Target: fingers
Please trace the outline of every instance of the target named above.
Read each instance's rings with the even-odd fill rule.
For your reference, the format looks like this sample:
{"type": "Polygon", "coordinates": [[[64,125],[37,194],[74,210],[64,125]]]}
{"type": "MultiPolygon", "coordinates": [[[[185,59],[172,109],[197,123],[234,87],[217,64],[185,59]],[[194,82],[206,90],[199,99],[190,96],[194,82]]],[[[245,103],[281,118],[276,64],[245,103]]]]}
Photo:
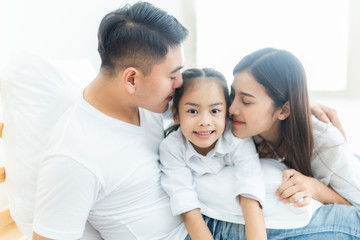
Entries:
{"type": "Polygon", "coordinates": [[[326,123],[330,122],[330,119],[327,117],[326,110],[323,110],[327,108],[326,106],[322,106],[319,104],[312,104],[311,107],[311,113],[317,118],[322,121],[326,123]]]}
{"type": "Polygon", "coordinates": [[[295,170],[293,169],[286,169],[288,170],[284,170],[282,173],[282,182],[284,182],[288,180],[296,174],[299,173],[295,170]]]}
{"type": "Polygon", "coordinates": [[[282,202],[287,203],[299,203],[299,204],[303,202],[305,198],[310,196],[310,194],[308,192],[299,190],[294,187],[291,190],[286,192],[284,196],[287,195],[287,197],[285,198],[280,198],[282,202]]]}
{"type": "Polygon", "coordinates": [[[311,201],[311,197],[307,196],[303,198],[303,201],[298,201],[293,204],[294,207],[303,207],[309,205],[311,201]]]}

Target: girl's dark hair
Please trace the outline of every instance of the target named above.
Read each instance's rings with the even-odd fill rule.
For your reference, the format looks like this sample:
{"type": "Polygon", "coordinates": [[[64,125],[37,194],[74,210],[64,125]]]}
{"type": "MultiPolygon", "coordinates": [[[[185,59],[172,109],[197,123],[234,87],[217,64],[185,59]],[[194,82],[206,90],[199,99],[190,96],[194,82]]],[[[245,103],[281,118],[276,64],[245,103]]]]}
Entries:
{"type": "MultiPolygon", "coordinates": [[[[185,70],[182,74],[183,81],[183,85],[175,90],[175,93],[173,99],[173,104],[172,106],[176,115],[179,111],[179,102],[183,95],[189,88],[194,87],[195,84],[199,82],[199,78],[212,78],[222,86],[226,103],[227,114],[226,115],[228,118],[229,96],[229,92],[226,79],[223,74],[216,70],[211,68],[201,68],[203,69],[195,68],[185,70]]],[[[166,136],[170,134],[171,132],[175,131],[179,128],[180,124],[175,124],[169,127],[166,131],[166,136]]]]}
{"type": "Polygon", "coordinates": [[[287,102],[289,102],[290,108],[290,116],[281,122],[280,141],[279,146],[274,146],[274,150],[281,145],[285,152],[285,163],[290,167],[308,176],[312,176],[311,165],[311,160],[313,149],[313,137],[308,93],[306,75],[303,67],[299,60],[291,53],[287,51],[270,48],[266,48],[254,52],[243,58],[234,68],[233,74],[245,71],[249,72],[265,89],[267,93],[273,100],[275,109],[280,108],[287,102]]]}

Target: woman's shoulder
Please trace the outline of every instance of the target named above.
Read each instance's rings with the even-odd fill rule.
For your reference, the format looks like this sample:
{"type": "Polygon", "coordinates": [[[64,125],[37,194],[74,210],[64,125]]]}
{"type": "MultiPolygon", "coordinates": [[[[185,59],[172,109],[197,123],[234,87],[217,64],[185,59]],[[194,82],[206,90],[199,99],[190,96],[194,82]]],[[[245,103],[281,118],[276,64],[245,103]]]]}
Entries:
{"type": "Polygon", "coordinates": [[[313,116],[311,117],[313,129],[314,143],[315,148],[321,146],[326,146],[330,147],[333,146],[340,145],[346,142],[345,138],[344,137],[338,129],[331,123],[325,123],[316,118],[316,117],[313,116]]]}

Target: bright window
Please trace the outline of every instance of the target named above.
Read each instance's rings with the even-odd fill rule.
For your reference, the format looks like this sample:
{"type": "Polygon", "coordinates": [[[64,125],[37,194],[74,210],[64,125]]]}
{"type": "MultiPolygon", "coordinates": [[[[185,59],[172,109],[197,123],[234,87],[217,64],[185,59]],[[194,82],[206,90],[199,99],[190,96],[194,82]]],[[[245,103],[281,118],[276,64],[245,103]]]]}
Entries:
{"type": "Polygon", "coordinates": [[[304,66],[307,74],[309,89],[319,91],[338,91],[346,89],[347,42],[348,36],[348,1],[340,0],[248,0],[225,0],[219,1],[197,0],[196,8],[197,26],[197,65],[201,67],[213,67],[224,73],[230,83],[232,79],[232,70],[236,63],[245,55],[255,50],[266,47],[274,47],[288,50],[296,55],[304,66]]]}

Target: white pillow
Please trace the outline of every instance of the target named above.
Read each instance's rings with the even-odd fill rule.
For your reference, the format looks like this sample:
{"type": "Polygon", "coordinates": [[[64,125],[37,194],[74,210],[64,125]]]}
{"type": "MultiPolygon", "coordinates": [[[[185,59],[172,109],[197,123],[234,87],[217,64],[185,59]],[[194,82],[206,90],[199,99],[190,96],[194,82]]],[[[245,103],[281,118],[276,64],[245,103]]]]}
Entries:
{"type": "Polygon", "coordinates": [[[89,62],[85,60],[75,61],[65,61],[51,62],[34,55],[22,54],[11,60],[5,68],[0,81],[4,125],[3,134],[4,162],[6,173],[6,184],[11,214],[21,230],[30,238],[32,233],[32,221],[35,197],[36,179],[39,161],[43,156],[45,147],[56,121],[75,99],[81,97],[83,89],[95,75],[94,71],[89,62]]]}
{"type": "MultiPolygon", "coordinates": [[[[263,211],[266,228],[281,229],[299,228],[307,225],[316,209],[323,204],[313,199],[309,205],[305,207],[295,207],[291,204],[285,204],[279,201],[275,193],[276,189],[280,186],[282,179],[282,171],[287,168],[284,164],[272,159],[261,159],[261,163],[264,174],[266,193],[265,205],[263,211]]],[[[201,203],[201,211],[203,214],[213,218],[229,222],[244,224],[244,220],[238,199],[234,199],[233,195],[235,184],[235,175],[233,166],[227,166],[215,175],[210,174],[194,178],[199,199],[201,203]],[[211,195],[217,193],[215,197],[211,195]]]]}

